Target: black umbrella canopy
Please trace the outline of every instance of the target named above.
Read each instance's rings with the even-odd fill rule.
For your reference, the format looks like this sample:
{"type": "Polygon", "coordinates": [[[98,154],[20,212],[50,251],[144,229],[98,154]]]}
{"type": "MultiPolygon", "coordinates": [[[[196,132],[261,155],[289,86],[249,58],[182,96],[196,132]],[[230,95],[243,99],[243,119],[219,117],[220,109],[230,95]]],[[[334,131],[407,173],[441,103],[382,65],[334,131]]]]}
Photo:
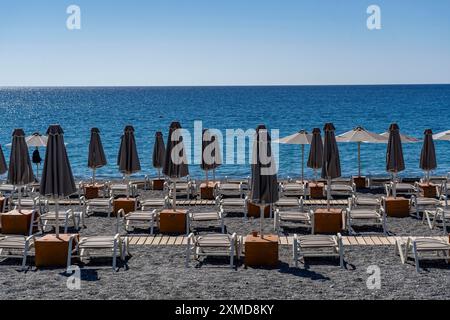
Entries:
{"type": "Polygon", "coordinates": [[[251,184],[251,198],[252,202],[259,204],[263,203],[268,204],[274,203],[279,200],[276,163],[272,153],[271,144],[271,138],[265,125],[259,125],[256,130],[255,138],[253,144],[252,166],[251,167],[252,171],[251,184]]]}
{"type": "Polygon", "coordinates": [[[92,169],[96,169],[105,166],[107,162],[103,147],[100,136],[100,130],[97,128],[92,128],[91,133],[89,145],[88,158],[88,167],[92,169]]]}
{"type": "Polygon", "coordinates": [[[7,165],[1,145],[0,146],[0,174],[3,174],[7,172],[8,170],[7,165]]]}
{"type": "Polygon", "coordinates": [[[335,126],[331,123],[327,123],[324,127],[324,138],[323,157],[321,177],[324,178],[330,178],[332,179],[340,177],[341,175],[340,159],[339,152],[335,136],[335,126]]]}
{"type": "Polygon", "coordinates": [[[166,147],[166,151],[164,161],[163,174],[168,177],[173,178],[179,178],[187,176],[189,173],[186,156],[184,148],[183,140],[180,133],[181,126],[179,122],[172,122],[169,128],[169,132],[166,147]]]}
{"type": "Polygon", "coordinates": [[[11,184],[16,185],[26,185],[35,181],[35,179],[28,151],[28,147],[25,140],[25,132],[21,129],[15,129],[12,136],[12,141],[11,148],[10,159],[7,182],[11,184]]]}
{"type": "Polygon", "coordinates": [[[153,151],[152,163],[154,168],[158,169],[163,168],[164,165],[165,149],[162,132],[158,131],[155,135],[155,140],[154,144],[153,151]]]}
{"type": "Polygon", "coordinates": [[[322,167],[323,157],[323,144],[321,136],[321,132],[319,128],[314,128],[312,132],[313,136],[312,137],[309,154],[307,165],[309,168],[314,169],[319,169],[322,167]]]}
{"type": "Polygon", "coordinates": [[[433,138],[433,134],[431,129],[427,129],[424,133],[424,141],[423,146],[421,151],[420,162],[420,168],[425,171],[429,171],[433,170],[437,168],[437,165],[435,149],[433,138]]]}
{"type": "Polygon", "coordinates": [[[118,159],[117,163],[121,172],[126,175],[130,175],[141,170],[141,168],[136,145],[133,126],[125,126],[124,133],[121,138],[121,142],[119,151],[118,155],[118,159]]]}
{"type": "Polygon", "coordinates": [[[59,197],[66,197],[76,192],[76,188],[64,141],[64,132],[60,125],[50,125],[47,131],[48,138],[45,158],[40,185],[40,194],[44,196],[59,197]]]}
{"type": "Polygon", "coordinates": [[[202,136],[202,157],[200,166],[202,170],[212,170],[216,168],[221,165],[219,153],[219,147],[217,143],[217,137],[211,133],[208,129],[204,129],[202,136]]]}
{"type": "Polygon", "coordinates": [[[405,169],[405,165],[403,156],[402,145],[400,134],[400,130],[398,125],[394,123],[390,125],[389,132],[389,138],[387,147],[386,160],[386,171],[388,172],[395,173],[403,171],[405,169]]]}
{"type": "Polygon", "coordinates": [[[39,148],[38,150],[37,146],[33,152],[32,157],[32,162],[35,164],[40,164],[42,161],[42,159],[39,152],[39,148]]]}

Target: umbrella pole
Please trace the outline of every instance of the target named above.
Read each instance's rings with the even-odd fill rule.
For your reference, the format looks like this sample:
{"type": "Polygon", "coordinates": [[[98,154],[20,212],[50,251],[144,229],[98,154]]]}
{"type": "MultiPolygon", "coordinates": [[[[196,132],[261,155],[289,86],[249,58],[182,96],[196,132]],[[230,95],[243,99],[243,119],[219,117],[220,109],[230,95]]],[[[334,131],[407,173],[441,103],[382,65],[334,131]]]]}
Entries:
{"type": "Polygon", "coordinates": [[[37,169],[36,173],[37,171],[36,177],[37,175],[37,180],[39,180],[39,163],[36,163],[36,171],[37,169]]]}
{"type": "Polygon", "coordinates": [[[94,186],[95,184],[95,176],[96,170],[97,169],[93,168],[92,183],[94,186]]]}
{"type": "Polygon", "coordinates": [[[215,184],[215,168],[213,168],[213,181],[215,184]]]}
{"type": "Polygon", "coordinates": [[[358,142],[358,177],[361,177],[361,161],[360,154],[361,146],[361,142],[358,142]]]}
{"type": "Polygon", "coordinates": [[[393,196],[395,200],[396,198],[396,186],[397,180],[396,173],[397,172],[393,173],[393,196]]]}
{"type": "Polygon", "coordinates": [[[260,236],[262,240],[263,237],[263,223],[265,207],[264,203],[263,201],[260,205],[260,236]]]}
{"type": "Polygon", "coordinates": [[[127,199],[129,199],[130,193],[128,182],[129,182],[129,177],[126,173],[125,178],[126,188],[127,192],[126,190],[127,199]]]}
{"type": "Polygon", "coordinates": [[[208,185],[208,170],[205,170],[206,185],[207,187],[208,185]]]}
{"type": "Polygon", "coordinates": [[[327,209],[329,212],[330,208],[331,191],[331,177],[328,177],[327,182],[327,209]]]}
{"type": "Polygon", "coordinates": [[[22,186],[19,186],[18,189],[18,211],[21,212],[21,190],[22,186]]]}
{"type": "Polygon", "coordinates": [[[176,208],[176,180],[174,180],[173,183],[173,202],[172,206],[175,212],[176,208]]]}
{"type": "Polygon", "coordinates": [[[301,172],[302,176],[301,181],[303,185],[304,179],[304,146],[302,143],[302,157],[301,172]]]}
{"type": "Polygon", "coordinates": [[[54,199],[55,205],[55,219],[56,217],[55,226],[55,233],[57,238],[59,238],[59,200],[56,196],[54,199]]]}
{"type": "Polygon", "coordinates": [[[158,180],[160,180],[160,168],[158,168],[158,180]]]}

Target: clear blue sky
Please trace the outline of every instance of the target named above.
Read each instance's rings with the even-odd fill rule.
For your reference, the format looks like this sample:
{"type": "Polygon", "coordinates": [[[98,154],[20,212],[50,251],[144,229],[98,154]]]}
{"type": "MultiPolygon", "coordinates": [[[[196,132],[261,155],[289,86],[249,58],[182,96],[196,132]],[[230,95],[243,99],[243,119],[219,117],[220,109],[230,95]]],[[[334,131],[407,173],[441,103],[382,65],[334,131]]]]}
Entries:
{"type": "Polygon", "coordinates": [[[0,86],[35,85],[176,85],[325,84],[427,83],[450,83],[450,0],[309,0],[113,0],[0,0],[0,86]],[[66,9],[71,3],[81,6],[82,29],[78,31],[66,30],[66,9]],[[372,4],[380,5],[382,15],[382,30],[370,31],[366,28],[367,7],[372,4]]]}

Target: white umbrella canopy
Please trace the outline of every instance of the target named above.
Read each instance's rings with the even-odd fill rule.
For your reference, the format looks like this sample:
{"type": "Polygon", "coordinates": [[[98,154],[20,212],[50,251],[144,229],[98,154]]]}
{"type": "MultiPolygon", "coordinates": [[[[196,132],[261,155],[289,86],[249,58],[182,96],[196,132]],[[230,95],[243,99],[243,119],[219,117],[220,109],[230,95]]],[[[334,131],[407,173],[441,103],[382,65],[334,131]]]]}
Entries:
{"type": "Polygon", "coordinates": [[[299,132],[275,141],[276,143],[287,144],[294,144],[301,145],[302,156],[301,165],[301,180],[303,184],[304,178],[304,146],[307,145],[311,144],[313,134],[308,134],[306,130],[300,130],[299,132]]]}
{"type": "Polygon", "coordinates": [[[433,140],[450,141],[450,130],[446,130],[448,131],[441,132],[434,135],[433,136],[433,140]]]}
{"type": "Polygon", "coordinates": [[[361,159],[360,155],[361,151],[361,143],[387,143],[388,138],[368,131],[362,127],[358,126],[352,130],[339,135],[335,138],[337,142],[344,142],[348,143],[352,142],[358,144],[358,177],[361,177],[361,159]]]}
{"type": "MultiPolygon", "coordinates": [[[[27,147],[46,147],[47,145],[48,136],[42,135],[36,132],[29,136],[25,137],[25,141],[27,145],[27,147]]],[[[5,146],[11,147],[11,143],[10,143],[5,146]]]]}
{"type": "MultiPolygon", "coordinates": [[[[400,133],[400,138],[402,143],[415,143],[420,142],[420,139],[419,139],[409,136],[401,134],[400,133]]],[[[389,137],[389,132],[385,132],[381,134],[380,135],[388,139],[389,137]]],[[[388,143],[388,140],[386,140],[385,143],[388,143]]]]}

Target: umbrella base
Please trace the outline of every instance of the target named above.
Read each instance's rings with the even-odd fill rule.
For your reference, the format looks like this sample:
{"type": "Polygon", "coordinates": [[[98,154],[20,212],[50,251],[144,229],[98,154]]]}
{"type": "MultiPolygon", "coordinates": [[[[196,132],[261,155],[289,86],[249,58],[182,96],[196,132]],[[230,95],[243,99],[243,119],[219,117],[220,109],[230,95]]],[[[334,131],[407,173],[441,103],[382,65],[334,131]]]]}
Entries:
{"type": "MultiPolygon", "coordinates": [[[[35,267],[65,267],[67,264],[68,250],[70,238],[73,234],[60,234],[58,239],[55,234],[49,234],[35,240],[35,267]]],[[[77,233],[76,235],[78,238],[79,236],[77,233]]]]}
{"type": "Polygon", "coordinates": [[[1,213],[5,212],[6,202],[6,198],[4,197],[0,197],[0,213],[1,213]]]}
{"type": "Polygon", "coordinates": [[[344,228],[344,215],[342,209],[331,209],[322,208],[316,210],[314,214],[314,234],[335,234],[341,232],[344,228]]]}
{"type": "MultiPolygon", "coordinates": [[[[247,216],[249,217],[260,218],[261,214],[261,210],[259,205],[255,204],[250,201],[248,201],[247,204],[247,216]]],[[[270,205],[266,205],[264,208],[264,216],[265,218],[269,218],[270,216],[270,205]]]]}
{"type": "MultiPolygon", "coordinates": [[[[3,234],[26,235],[28,235],[30,231],[30,227],[32,220],[33,210],[21,210],[21,213],[17,210],[13,210],[8,212],[1,215],[1,233],[3,234]]],[[[33,231],[33,232],[37,232],[37,226],[33,231]]]]}
{"type": "Polygon", "coordinates": [[[385,205],[386,215],[390,217],[395,217],[400,218],[409,217],[410,213],[410,206],[409,200],[403,197],[388,197],[385,201],[385,205]]]}
{"type": "Polygon", "coordinates": [[[366,184],[366,177],[364,176],[356,176],[352,177],[353,182],[354,182],[357,189],[365,189],[367,187],[366,184]]]}
{"type": "Polygon", "coordinates": [[[278,254],[279,237],[276,235],[264,235],[262,239],[260,236],[247,235],[245,239],[245,258],[244,260],[245,266],[256,267],[270,267],[274,268],[278,266],[279,262],[279,252],[278,254]]]}
{"type": "Polygon", "coordinates": [[[160,212],[159,219],[159,227],[160,233],[177,234],[182,234],[186,233],[187,210],[175,209],[177,210],[169,209],[165,209],[160,212]]]}
{"type": "Polygon", "coordinates": [[[153,179],[152,182],[152,186],[153,190],[164,190],[164,184],[165,180],[163,179],[153,179]]]}
{"type": "Polygon", "coordinates": [[[137,200],[134,198],[119,198],[114,200],[114,215],[116,215],[120,209],[123,209],[125,214],[136,210],[137,206],[137,200]]]}
{"type": "Polygon", "coordinates": [[[89,200],[90,199],[100,198],[99,197],[99,190],[104,187],[104,185],[96,184],[94,185],[86,185],[85,188],[84,193],[85,191],[85,198],[89,200]]]}
{"type": "Polygon", "coordinates": [[[309,183],[310,198],[315,199],[322,199],[325,197],[324,192],[324,183],[317,183],[311,182],[313,183],[309,183]]]}
{"type": "Polygon", "coordinates": [[[209,181],[207,185],[206,182],[205,182],[200,185],[200,193],[201,199],[210,200],[215,200],[214,191],[217,184],[217,183],[210,181],[209,181]]]}
{"type": "Polygon", "coordinates": [[[423,197],[432,198],[436,198],[437,196],[437,187],[435,184],[429,183],[419,183],[419,187],[421,191],[421,193],[423,197]]]}

